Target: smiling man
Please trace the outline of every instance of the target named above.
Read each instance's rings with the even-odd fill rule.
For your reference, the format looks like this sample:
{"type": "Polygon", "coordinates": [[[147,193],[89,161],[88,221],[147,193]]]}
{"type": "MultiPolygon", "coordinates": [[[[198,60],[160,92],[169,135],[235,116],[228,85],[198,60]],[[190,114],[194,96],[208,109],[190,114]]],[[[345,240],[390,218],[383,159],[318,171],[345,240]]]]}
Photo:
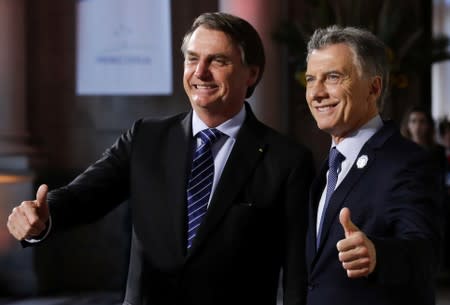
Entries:
{"type": "Polygon", "coordinates": [[[236,115],[243,107],[248,88],[254,85],[263,71],[263,66],[255,64],[249,65],[245,63],[241,53],[241,48],[234,43],[227,33],[201,26],[194,31],[191,35],[186,37],[182,49],[185,56],[184,87],[193,108],[203,122],[212,127],[216,126],[236,115]]]}
{"type": "Polygon", "coordinates": [[[263,44],[255,29],[246,20],[224,13],[205,13],[197,18],[183,40],[182,51],[185,58],[183,83],[193,111],[162,119],[145,118],[139,120],[105,152],[104,156],[68,185],[47,193],[47,186],[40,186],[35,200],[25,201],[14,209],[9,218],[8,227],[11,233],[26,245],[33,243],[45,245],[45,237],[70,227],[98,219],[127,199],[132,211],[133,231],[127,287],[124,305],[276,305],[280,270],[283,269],[283,292],[285,305],[303,304],[305,294],[304,241],[309,187],[312,177],[312,156],[306,148],[290,141],[257,120],[245,99],[251,96],[263,73],[265,61],[263,44]]]}
{"type": "Polygon", "coordinates": [[[379,115],[388,83],[388,72],[385,45],[369,32],[358,28],[333,26],[328,28],[316,30],[308,44],[306,80],[306,97],[309,108],[319,128],[331,135],[330,156],[313,183],[311,195],[307,239],[308,305],[405,304],[429,305],[434,304],[433,274],[438,256],[439,230],[439,206],[433,191],[434,185],[425,151],[403,138],[392,122],[382,120],[379,115]]]}

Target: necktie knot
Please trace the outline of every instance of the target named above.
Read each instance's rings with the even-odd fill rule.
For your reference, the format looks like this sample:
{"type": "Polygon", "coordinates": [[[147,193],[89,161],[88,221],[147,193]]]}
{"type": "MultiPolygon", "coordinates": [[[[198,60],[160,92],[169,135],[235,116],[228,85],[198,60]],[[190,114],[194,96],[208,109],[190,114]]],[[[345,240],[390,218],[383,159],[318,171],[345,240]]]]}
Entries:
{"type": "Polygon", "coordinates": [[[205,129],[199,132],[197,135],[201,140],[204,145],[209,146],[216,142],[223,134],[218,130],[214,128],[208,128],[210,129],[205,129]]]}
{"type": "Polygon", "coordinates": [[[344,155],[343,155],[338,151],[336,147],[333,147],[330,152],[328,162],[330,170],[337,171],[339,170],[340,165],[345,159],[344,155]]]}

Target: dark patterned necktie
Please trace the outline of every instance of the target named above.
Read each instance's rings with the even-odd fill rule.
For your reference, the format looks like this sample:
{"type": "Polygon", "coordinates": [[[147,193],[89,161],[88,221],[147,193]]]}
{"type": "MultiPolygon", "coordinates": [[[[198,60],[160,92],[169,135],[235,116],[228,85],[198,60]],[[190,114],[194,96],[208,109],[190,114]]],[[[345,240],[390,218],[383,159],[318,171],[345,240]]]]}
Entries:
{"type": "Polygon", "coordinates": [[[196,135],[200,138],[202,143],[195,151],[187,188],[188,220],[188,235],[187,248],[190,248],[194,239],[198,228],[207,210],[207,206],[211,193],[214,175],[214,162],[211,150],[211,145],[219,139],[222,134],[219,130],[213,128],[201,131],[196,135]]]}
{"type": "Polygon", "coordinates": [[[330,150],[329,158],[329,162],[328,160],[329,167],[328,180],[326,194],[325,201],[320,220],[319,229],[317,235],[316,244],[316,248],[318,248],[320,244],[323,223],[325,218],[326,211],[331,197],[335,189],[338,178],[338,173],[340,170],[341,163],[345,160],[345,157],[334,147],[330,150]]]}

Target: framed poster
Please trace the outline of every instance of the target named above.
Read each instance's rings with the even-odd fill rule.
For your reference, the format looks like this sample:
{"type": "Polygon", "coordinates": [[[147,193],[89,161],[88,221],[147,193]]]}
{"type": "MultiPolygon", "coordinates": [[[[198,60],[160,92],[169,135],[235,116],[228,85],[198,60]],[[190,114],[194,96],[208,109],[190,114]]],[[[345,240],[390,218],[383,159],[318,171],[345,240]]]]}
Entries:
{"type": "Polygon", "coordinates": [[[172,62],[170,0],[78,0],[77,5],[77,39],[76,90],[78,95],[168,95],[172,93],[172,62]]]}

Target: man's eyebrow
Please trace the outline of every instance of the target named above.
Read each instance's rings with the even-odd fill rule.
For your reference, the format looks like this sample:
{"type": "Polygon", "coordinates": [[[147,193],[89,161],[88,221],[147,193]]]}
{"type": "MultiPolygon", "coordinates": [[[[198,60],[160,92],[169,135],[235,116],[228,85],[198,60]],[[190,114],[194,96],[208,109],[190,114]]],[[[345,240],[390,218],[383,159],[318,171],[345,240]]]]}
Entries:
{"type": "Polygon", "coordinates": [[[197,53],[193,51],[189,50],[186,50],[185,54],[188,55],[197,55],[197,53]]]}
{"type": "Polygon", "coordinates": [[[227,54],[220,53],[216,53],[218,54],[211,54],[211,56],[209,57],[216,59],[229,59],[229,56],[225,55],[227,54]]]}
{"type": "MultiPolygon", "coordinates": [[[[219,59],[228,60],[230,57],[223,53],[216,53],[212,54],[208,54],[207,57],[208,60],[219,59]]],[[[185,53],[185,55],[190,56],[199,56],[199,54],[197,52],[188,50],[185,53]]]]}
{"type": "Polygon", "coordinates": [[[325,74],[338,74],[342,75],[345,74],[341,71],[335,70],[331,70],[324,73],[325,74]]]}
{"type": "MultiPolygon", "coordinates": [[[[335,70],[334,69],[332,70],[326,71],[322,73],[321,72],[319,76],[321,75],[325,76],[331,74],[335,74],[344,75],[345,73],[341,71],[335,70]]],[[[306,72],[305,75],[306,76],[310,76],[314,77],[314,75],[310,73],[306,72]]]]}

